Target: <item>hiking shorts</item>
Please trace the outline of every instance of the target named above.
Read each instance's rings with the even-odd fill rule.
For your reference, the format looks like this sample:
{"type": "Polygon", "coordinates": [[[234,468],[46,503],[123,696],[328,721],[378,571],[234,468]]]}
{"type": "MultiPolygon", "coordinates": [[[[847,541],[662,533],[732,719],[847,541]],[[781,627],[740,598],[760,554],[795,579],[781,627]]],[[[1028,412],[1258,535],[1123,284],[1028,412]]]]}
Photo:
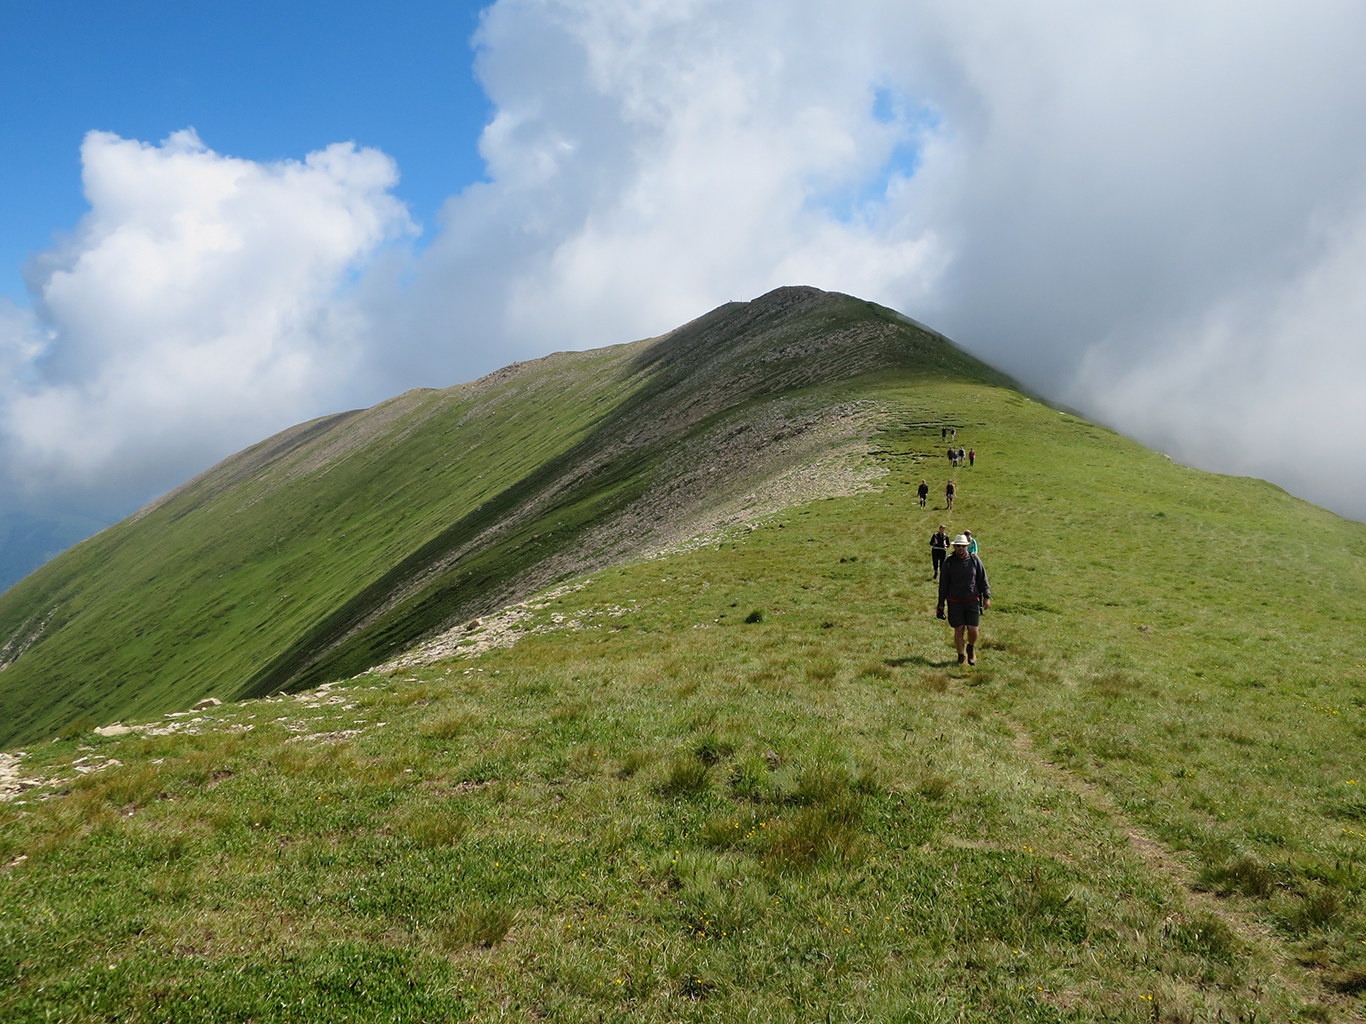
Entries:
{"type": "Polygon", "coordinates": [[[981,609],[979,602],[968,602],[946,601],[946,608],[948,622],[951,627],[970,626],[975,627],[980,625],[981,609]]]}

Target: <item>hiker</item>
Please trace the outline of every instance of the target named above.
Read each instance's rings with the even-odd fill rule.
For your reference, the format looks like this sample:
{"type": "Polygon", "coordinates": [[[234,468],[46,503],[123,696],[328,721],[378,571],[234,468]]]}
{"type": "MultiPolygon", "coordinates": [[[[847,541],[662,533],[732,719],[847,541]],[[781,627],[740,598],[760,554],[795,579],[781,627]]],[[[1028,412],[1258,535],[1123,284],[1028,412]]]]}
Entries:
{"type": "Polygon", "coordinates": [[[975,449],[970,449],[967,454],[969,465],[971,468],[975,463],[975,449]]]}
{"type": "Polygon", "coordinates": [[[941,440],[947,439],[948,428],[945,426],[941,428],[941,440]]]}
{"type": "Polygon", "coordinates": [[[978,551],[978,545],[977,541],[970,530],[965,530],[964,534],[968,539],[968,555],[976,555],[978,551]]]}
{"type": "Polygon", "coordinates": [[[944,562],[940,576],[936,617],[947,621],[954,630],[954,642],[959,664],[976,665],[975,646],[978,638],[981,610],[990,607],[990,589],[984,568],[978,556],[969,554],[969,537],[960,534],[952,540],[953,552],[944,562]]]}
{"type": "Polygon", "coordinates": [[[926,480],[923,478],[918,488],[919,507],[923,509],[926,507],[929,488],[926,480]]]}
{"type": "Polygon", "coordinates": [[[966,459],[966,451],[960,447],[957,453],[957,460],[960,466],[966,459]]]}
{"type": "Polygon", "coordinates": [[[956,457],[956,451],[950,447],[947,452],[947,456],[950,462],[951,467],[956,467],[957,462],[956,457]]]}
{"type": "Polygon", "coordinates": [[[951,440],[956,441],[956,428],[951,428],[951,440]]]}
{"type": "Polygon", "coordinates": [[[952,510],[956,489],[953,481],[951,478],[947,483],[945,492],[946,500],[946,509],[952,510]]]}
{"type": "Polygon", "coordinates": [[[937,533],[933,534],[930,539],[933,573],[933,578],[938,579],[941,566],[947,556],[949,541],[945,526],[941,523],[937,533]]]}

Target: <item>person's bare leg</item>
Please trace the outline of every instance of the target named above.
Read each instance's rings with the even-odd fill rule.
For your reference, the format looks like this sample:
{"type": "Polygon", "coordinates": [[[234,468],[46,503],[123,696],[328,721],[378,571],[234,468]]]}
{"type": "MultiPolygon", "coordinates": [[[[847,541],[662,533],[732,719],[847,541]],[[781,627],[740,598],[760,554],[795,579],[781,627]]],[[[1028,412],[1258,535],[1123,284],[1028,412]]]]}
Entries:
{"type": "Polygon", "coordinates": [[[971,627],[959,626],[954,629],[954,641],[960,665],[966,657],[965,646],[965,632],[971,627]]]}
{"type": "MultiPolygon", "coordinates": [[[[975,626],[962,627],[966,634],[966,651],[969,664],[976,664],[975,647],[978,637],[979,627],[975,626]]],[[[960,654],[963,648],[960,645],[960,654]]]]}

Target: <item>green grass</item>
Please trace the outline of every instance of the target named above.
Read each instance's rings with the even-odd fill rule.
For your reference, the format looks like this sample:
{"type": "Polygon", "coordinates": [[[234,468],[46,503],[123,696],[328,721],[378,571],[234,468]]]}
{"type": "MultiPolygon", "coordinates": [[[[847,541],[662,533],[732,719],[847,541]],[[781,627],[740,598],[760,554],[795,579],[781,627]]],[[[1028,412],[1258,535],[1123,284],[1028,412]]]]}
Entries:
{"type": "MultiPolygon", "coordinates": [[[[877,371],[1006,382],[1002,375],[888,310],[852,298],[804,289],[781,289],[752,303],[730,303],[661,339],[517,364],[470,386],[406,394],[371,409],[305,423],[234,456],[148,509],[79,545],[0,596],[0,701],[0,744],[28,743],[88,717],[100,724],[187,708],[203,696],[253,697],[351,676],[389,659],[434,629],[487,612],[556,580],[619,562],[651,546],[652,514],[672,496],[671,516],[684,519],[739,493],[776,469],[754,424],[822,414],[834,404],[864,397],[859,375],[877,371]],[[706,484],[677,485],[701,461],[714,463],[706,484]]],[[[819,443],[807,440],[806,455],[819,456],[819,443]]]]}
{"type": "Polygon", "coordinates": [[[1366,775],[1361,760],[1366,728],[1366,531],[1258,481],[1203,475],[1002,388],[886,377],[864,384],[887,412],[876,458],[888,469],[884,491],[801,506],[697,551],[601,572],[534,615],[530,627],[577,620],[583,628],[525,632],[518,646],[382,678],[360,677],[311,702],[283,696],[214,708],[201,734],[100,739],[87,732],[31,747],[24,770],[63,780],[0,809],[0,987],[0,1018],[11,1020],[268,1021],[541,1019],[555,1021],[1273,1021],[1359,1019],[1366,985],[1366,775]],[[934,620],[927,540],[940,521],[978,535],[994,592],[976,670],[957,666],[946,627],[934,620]],[[937,468],[941,421],[980,453],[951,513],[916,508],[914,486],[937,468]],[[112,758],[123,764],[76,777],[75,760],[112,758]],[[1129,834],[1156,842],[1165,866],[1129,834]]]}

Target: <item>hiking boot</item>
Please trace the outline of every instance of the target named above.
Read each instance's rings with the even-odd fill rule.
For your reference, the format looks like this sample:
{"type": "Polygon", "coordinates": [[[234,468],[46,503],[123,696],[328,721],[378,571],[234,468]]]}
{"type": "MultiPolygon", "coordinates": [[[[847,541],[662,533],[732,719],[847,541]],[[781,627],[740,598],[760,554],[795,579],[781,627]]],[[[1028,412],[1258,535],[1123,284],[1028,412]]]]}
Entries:
{"type": "Polygon", "coordinates": [[[974,646],[973,644],[968,644],[966,648],[967,650],[967,663],[970,665],[976,665],[976,660],[974,646]]]}
{"type": "Polygon", "coordinates": [[[960,652],[958,655],[958,664],[963,664],[966,659],[966,655],[960,652]]]}

